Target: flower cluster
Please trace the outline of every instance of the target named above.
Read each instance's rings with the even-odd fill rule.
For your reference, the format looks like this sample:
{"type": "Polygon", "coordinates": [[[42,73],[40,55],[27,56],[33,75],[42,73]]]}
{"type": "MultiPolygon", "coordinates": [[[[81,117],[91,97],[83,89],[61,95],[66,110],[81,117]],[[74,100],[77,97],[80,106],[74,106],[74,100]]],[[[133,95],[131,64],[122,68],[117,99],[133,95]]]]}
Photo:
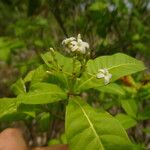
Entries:
{"type": "Polygon", "coordinates": [[[82,35],[78,34],[77,38],[73,37],[67,38],[62,41],[62,43],[65,47],[68,52],[73,52],[82,54],[86,54],[86,53],[89,48],[89,44],[86,42],[82,41],[81,36],[82,35]]]}
{"type": "Polygon", "coordinates": [[[105,69],[100,69],[98,70],[98,74],[96,75],[98,79],[99,78],[104,78],[104,81],[105,85],[109,83],[111,78],[112,78],[112,74],[109,73],[108,69],[104,68],[105,69]]]}

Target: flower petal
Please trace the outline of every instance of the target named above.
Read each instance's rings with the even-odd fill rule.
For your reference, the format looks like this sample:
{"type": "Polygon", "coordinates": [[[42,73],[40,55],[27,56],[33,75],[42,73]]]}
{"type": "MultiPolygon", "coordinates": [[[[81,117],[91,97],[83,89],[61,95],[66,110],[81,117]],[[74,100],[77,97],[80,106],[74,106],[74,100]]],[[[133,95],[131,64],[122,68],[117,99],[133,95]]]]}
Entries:
{"type": "Polygon", "coordinates": [[[69,37],[71,38],[67,38],[62,41],[62,44],[65,45],[69,44],[71,42],[77,40],[73,37],[69,37]]]}
{"type": "Polygon", "coordinates": [[[82,42],[82,44],[85,48],[89,49],[89,44],[86,42],[82,42]]]}
{"type": "Polygon", "coordinates": [[[108,75],[110,79],[112,78],[112,74],[109,73],[108,75]]]}
{"type": "Polygon", "coordinates": [[[105,72],[105,70],[103,69],[99,69],[98,72],[100,72],[104,74],[105,72]]]}
{"type": "Polygon", "coordinates": [[[76,42],[78,41],[71,41],[70,44],[75,45],[79,44],[76,42]]]}
{"type": "Polygon", "coordinates": [[[108,73],[110,74],[105,75],[104,79],[105,81],[104,80],[105,84],[105,85],[109,83],[111,78],[112,78],[112,74],[108,73]]]}
{"type": "Polygon", "coordinates": [[[104,82],[106,86],[110,81],[110,80],[109,76],[105,76],[104,78],[104,82]]]}
{"type": "Polygon", "coordinates": [[[104,78],[106,76],[102,73],[99,73],[95,76],[98,78],[104,78]]]}
{"type": "Polygon", "coordinates": [[[81,34],[78,34],[77,39],[77,41],[81,40],[82,42],[81,38],[81,34]]]}
{"type": "Polygon", "coordinates": [[[76,45],[72,47],[71,50],[72,52],[77,51],[79,47],[76,45]]]}

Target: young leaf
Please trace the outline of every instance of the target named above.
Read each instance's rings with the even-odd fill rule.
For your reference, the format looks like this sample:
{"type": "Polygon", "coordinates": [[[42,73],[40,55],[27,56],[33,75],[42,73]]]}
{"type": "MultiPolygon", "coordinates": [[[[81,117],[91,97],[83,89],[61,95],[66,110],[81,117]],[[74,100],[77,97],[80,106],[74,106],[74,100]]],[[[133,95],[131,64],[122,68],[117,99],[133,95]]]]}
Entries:
{"type": "Polygon", "coordinates": [[[31,82],[31,84],[33,84],[41,81],[46,77],[47,73],[46,74],[47,69],[46,71],[46,66],[44,65],[40,65],[39,67],[31,71],[25,76],[24,81],[25,82],[31,82]]]}
{"type": "Polygon", "coordinates": [[[36,68],[31,79],[31,84],[36,84],[34,83],[40,82],[45,78],[47,74],[46,71],[46,67],[44,65],[40,65],[37,69],[36,68]]]}
{"type": "Polygon", "coordinates": [[[32,108],[28,106],[29,107],[25,107],[28,109],[23,109],[25,108],[20,105],[18,105],[18,102],[16,98],[3,98],[1,99],[0,100],[0,121],[8,121],[13,122],[11,121],[25,120],[30,117],[35,117],[35,111],[34,111],[32,106],[32,108]]]}
{"type": "Polygon", "coordinates": [[[121,104],[126,113],[130,116],[134,118],[136,118],[138,109],[137,106],[137,105],[134,99],[127,99],[125,100],[121,100],[121,104]]]}
{"type": "Polygon", "coordinates": [[[35,70],[32,70],[29,72],[28,73],[23,80],[25,81],[23,82],[30,82],[31,81],[34,74],[35,70]]]}
{"type": "Polygon", "coordinates": [[[14,94],[17,95],[24,93],[26,93],[26,88],[23,80],[21,79],[18,80],[18,81],[11,86],[11,88],[14,94]]]}
{"type": "Polygon", "coordinates": [[[51,118],[50,113],[46,112],[42,112],[44,113],[41,113],[38,119],[38,122],[40,130],[44,132],[44,131],[48,131],[49,127],[50,129],[50,124],[51,118]]]}
{"type": "Polygon", "coordinates": [[[72,150],[79,150],[83,149],[90,150],[125,150],[129,149],[128,150],[132,149],[132,145],[124,129],[120,124],[118,120],[117,120],[106,112],[99,112],[94,109],[84,102],[84,101],[77,97],[75,98],[76,97],[72,98],[71,98],[67,107],[66,114],[66,127],[65,125],[67,140],[69,145],[72,150]]]}
{"type": "Polygon", "coordinates": [[[99,57],[94,60],[92,60],[88,61],[87,65],[87,69],[83,76],[82,77],[79,82],[78,90],[83,90],[96,87],[103,86],[104,84],[104,80],[103,78],[99,79],[97,79],[96,75],[98,74],[98,70],[106,68],[109,72],[111,75],[112,73],[112,79],[111,77],[110,82],[112,82],[118,79],[123,76],[138,72],[144,70],[145,68],[144,64],[140,61],[127,55],[120,53],[118,53],[111,56],[105,56],[99,57]]]}
{"type": "Polygon", "coordinates": [[[34,105],[24,104],[20,104],[17,109],[18,114],[19,113],[22,113],[34,118],[36,117],[36,113],[39,112],[40,112],[41,109],[39,105],[34,105]]]}
{"type": "Polygon", "coordinates": [[[137,94],[137,97],[141,99],[142,100],[146,100],[150,99],[150,83],[147,83],[147,84],[141,87],[137,94]]]}
{"type": "Polygon", "coordinates": [[[16,112],[17,108],[17,100],[14,98],[1,98],[0,101],[0,118],[7,114],[12,114],[10,113],[16,112]]]}
{"type": "Polygon", "coordinates": [[[42,104],[51,103],[66,99],[67,98],[67,94],[60,88],[57,85],[45,83],[37,83],[33,85],[28,93],[19,95],[17,98],[18,100],[18,102],[26,104],[42,104]]]}
{"type": "Polygon", "coordinates": [[[62,88],[63,89],[69,89],[69,85],[70,87],[68,79],[66,75],[62,73],[53,73],[55,74],[50,74],[48,78],[47,79],[48,82],[54,84],[55,84],[62,88]]]}
{"type": "Polygon", "coordinates": [[[125,129],[128,129],[135,126],[137,124],[136,120],[135,120],[131,117],[129,115],[123,114],[118,114],[117,116],[116,114],[116,119],[119,120],[119,121],[125,129]]]}
{"type": "Polygon", "coordinates": [[[67,73],[72,73],[74,68],[74,71],[77,70],[79,70],[80,66],[80,64],[77,60],[76,63],[76,68],[75,68],[72,67],[73,61],[73,59],[68,57],[66,57],[56,51],[53,52],[54,57],[53,57],[51,52],[48,52],[42,55],[41,54],[42,58],[47,66],[51,68],[54,67],[56,67],[53,69],[63,69],[61,70],[67,73]]]}
{"type": "Polygon", "coordinates": [[[23,113],[16,112],[13,112],[9,113],[1,117],[0,120],[2,122],[8,122],[21,121],[21,120],[24,121],[29,119],[30,118],[27,114],[23,113]]]}

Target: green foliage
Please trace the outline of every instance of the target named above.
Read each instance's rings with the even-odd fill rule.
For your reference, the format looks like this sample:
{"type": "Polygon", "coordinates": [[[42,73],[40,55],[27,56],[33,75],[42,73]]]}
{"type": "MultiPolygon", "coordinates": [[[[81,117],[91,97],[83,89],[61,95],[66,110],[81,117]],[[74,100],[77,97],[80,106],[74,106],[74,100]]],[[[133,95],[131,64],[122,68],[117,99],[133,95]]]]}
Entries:
{"type": "Polygon", "coordinates": [[[30,91],[31,92],[29,92],[25,94],[20,94],[17,98],[17,99],[19,103],[30,104],[43,104],[55,102],[62,100],[64,100],[68,97],[67,96],[64,91],[57,86],[57,85],[45,83],[38,83],[33,85],[30,91]]]}
{"type": "Polygon", "coordinates": [[[16,98],[4,98],[0,100],[0,117],[3,117],[5,115],[10,113],[10,114],[14,112],[16,112],[17,108],[17,103],[16,98]]]}
{"type": "Polygon", "coordinates": [[[43,55],[42,54],[42,58],[47,65],[51,70],[60,71],[64,72],[65,73],[72,73],[74,70],[74,72],[78,71],[78,70],[80,66],[80,64],[77,60],[74,65],[75,65],[76,68],[74,68],[70,65],[73,64],[73,59],[72,59],[68,57],[66,57],[59,53],[55,51],[53,51],[49,50],[52,51],[47,53],[43,55]]]}
{"type": "MultiPolygon", "coordinates": [[[[11,88],[17,97],[13,99],[7,99],[6,103],[7,109],[4,107],[1,112],[1,116],[4,116],[10,113],[21,113],[17,116],[24,115],[32,118],[37,118],[40,130],[44,131],[49,130],[49,126],[53,115],[50,108],[50,103],[55,103],[60,101],[64,101],[66,107],[67,103],[66,113],[65,128],[66,138],[70,148],[74,150],[85,148],[85,144],[87,149],[124,149],[132,149],[132,145],[125,130],[134,126],[138,123],[136,121],[138,114],[137,105],[134,99],[123,100],[126,94],[123,88],[114,83],[107,86],[105,82],[107,74],[103,74],[102,78],[96,78],[100,68],[103,72],[105,70],[111,74],[109,82],[113,82],[123,76],[146,69],[142,62],[135,59],[124,54],[117,54],[110,56],[105,56],[99,57],[94,60],[87,58],[86,54],[72,53],[70,58],[56,52],[51,49],[50,53],[42,54],[42,58],[46,66],[43,64],[36,69],[32,71],[23,79],[19,79],[11,88]],[[83,98],[78,96],[82,94],[81,90],[84,91],[93,88],[101,92],[107,92],[109,89],[111,94],[120,96],[121,105],[127,114],[118,114],[116,118],[112,116],[107,112],[94,109],[85,102],[83,102],[83,98]],[[35,107],[40,106],[38,111],[35,107]],[[26,83],[29,83],[28,87],[26,83]]],[[[58,140],[54,139],[49,142],[50,146],[51,144],[62,143],[58,140]]],[[[4,102],[3,98],[0,102],[4,102]]],[[[143,114],[147,114],[145,111],[143,114]]]]}
{"type": "Polygon", "coordinates": [[[28,112],[30,111],[31,113],[31,110],[28,111],[27,115],[25,114],[27,113],[22,110],[21,111],[18,109],[19,105],[18,106],[17,99],[15,98],[3,98],[1,99],[0,100],[0,121],[11,122],[13,121],[26,120],[28,119],[28,116],[32,116],[33,118],[33,113],[35,112],[32,112],[32,114],[28,112]]]}
{"type": "Polygon", "coordinates": [[[100,91],[105,93],[109,93],[110,95],[110,93],[116,95],[121,96],[125,95],[125,92],[121,86],[115,83],[110,83],[109,85],[101,87],[95,88],[96,89],[100,91]]]}
{"type": "Polygon", "coordinates": [[[103,69],[104,68],[108,69],[111,74],[113,75],[111,81],[114,81],[119,78],[123,76],[128,75],[135,72],[140,71],[144,69],[145,69],[144,65],[139,61],[126,55],[120,53],[110,56],[104,56],[97,58],[94,60],[90,60],[87,64],[87,70],[84,75],[83,78],[82,77],[78,88],[82,90],[83,89],[93,88],[105,85],[103,80],[96,79],[96,74],[97,74],[99,69],[103,69]]]}
{"type": "Polygon", "coordinates": [[[66,135],[64,133],[60,135],[60,138],[55,139],[51,139],[48,143],[48,145],[52,145],[63,144],[67,144],[67,142],[66,135]]]}
{"type": "Polygon", "coordinates": [[[22,93],[26,93],[26,88],[23,80],[22,79],[18,79],[20,80],[16,81],[16,83],[14,83],[11,87],[12,90],[15,95],[18,95],[22,93]]]}
{"type": "Polygon", "coordinates": [[[128,116],[130,115],[123,114],[119,113],[121,114],[116,115],[116,119],[120,120],[119,121],[125,129],[128,129],[135,126],[136,125],[137,125],[136,119],[135,121],[132,117],[128,116]]]}
{"type": "Polygon", "coordinates": [[[15,39],[13,39],[13,40],[6,37],[0,37],[0,60],[7,61],[11,58],[10,57],[11,53],[15,51],[15,49],[22,48],[24,47],[24,43],[22,41],[15,39]]]}
{"type": "Polygon", "coordinates": [[[144,110],[141,112],[139,112],[138,117],[139,120],[149,120],[150,118],[150,106],[146,106],[144,110]]]}
{"type": "Polygon", "coordinates": [[[74,150],[78,150],[86,148],[87,150],[96,149],[104,150],[105,148],[106,150],[113,149],[132,149],[132,146],[123,127],[121,126],[117,120],[105,112],[99,112],[95,110],[89,106],[79,98],[71,98],[69,103],[67,107],[66,116],[66,131],[68,143],[69,144],[71,149],[74,150]]]}
{"type": "Polygon", "coordinates": [[[41,114],[40,113],[38,124],[39,122],[39,128],[43,131],[47,131],[49,128],[50,123],[51,119],[50,114],[51,113],[45,112],[41,114]]]}
{"type": "Polygon", "coordinates": [[[137,112],[137,105],[134,99],[130,99],[132,100],[129,99],[127,100],[122,100],[121,103],[122,107],[128,115],[134,118],[136,118],[137,112]]]}
{"type": "Polygon", "coordinates": [[[149,73],[140,72],[146,69],[144,62],[148,67],[150,52],[149,50],[150,30],[149,0],[114,0],[110,1],[106,0],[76,0],[72,1],[66,0],[29,0],[25,1],[11,0],[2,0],[0,3],[0,70],[0,97],[11,97],[9,98],[0,98],[0,125],[4,122],[11,122],[21,120],[30,126],[32,121],[36,122],[39,130],[42,132],[47,132],[48,145],[61,144],[69,144],[70,149],[75,150],[87,149],[88,150],[116,150],[131,149],[140,150],[144,149],[148,146],[147,139],[149,133],[150,105],[150,78],[149,73]],[[80,35],[76,38],[63,40],[62,45],[59,44],[62,38],[81,33],[88,43],[84,42],[80,35]],[[16,82],[10,86],[15,80],[16,82]],[[46,52],[47,48],[50,51],[46,52]]]}

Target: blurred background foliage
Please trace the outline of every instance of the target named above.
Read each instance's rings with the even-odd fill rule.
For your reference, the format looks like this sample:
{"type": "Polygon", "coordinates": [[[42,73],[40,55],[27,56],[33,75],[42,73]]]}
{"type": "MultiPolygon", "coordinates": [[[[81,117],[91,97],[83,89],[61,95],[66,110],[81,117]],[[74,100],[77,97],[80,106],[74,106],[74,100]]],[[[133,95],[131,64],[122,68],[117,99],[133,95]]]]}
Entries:
{"type": "Polygon", "coordinates": [[[38,61],[40,61],[39,54],[50,47],[54,47],[59,50],[61,50],[60,42],[66,37],[74,36],[80,33],[85,40],[89,42],[92,50],[93,50],[92,57],[96,57],[100,55],[111,54],[118,52],[123,52],[135,57],[143,58],[148,60],[150,57],[149,45],[150,35],[150,0],[77,0],[72,1],[66,0],[21,0],[23,1],[15,0],[1,0],[0,5],[0,60],[3,61],[10,66],[16,67],[21,75],[23,75],[30,69],[38,65],[38,61]]]}
{"type": "MultiPolygon", "coordinates": [[[[41,62],[40,53],[46,52],[50,47],[54,47],[57,50],[63,53],[62,49],[61,42],[65,37],[75,36],[79,33],[81,33],[83,39],[89,43],[92,50],[91,58],[94,58],[98,56],[112,54],[118,52],[122,52],[139,59],[143,60],[149,69],[150,61],[150,41],[150,0],[72,0],[11,0],[1,0],[0,3],[0,97],[13,96],[12,92],[10,89],[10,85],[15,82],[18,78],[23,77],[31,70],[37,67],[41,62]]],[[[120,104],[125,112],[130,112],[130,104],[134,106],[134,99],[127,104],[125,101],[126,98],[136,99],[137,105],[139,101],[141,102],[139,110],[143,110],[140,116],[135,119],[135,113],[137,113],[137,107],[134,112],[129,113],[128,116],[124,115],[122,117],[118,116],[119,119],[125,118],[121,121],[127,121],[122,125],[127,129],[136,125],[138,121],[149,119],[150,112],[149,106],[147,101],[150,97],[150,77],[148,73],[135,75],[134,79],[131,77],[122,79],[118,83],[107,87],[99,91],[89,91],[89,96],[87,99],[91,104],[98,107],[102,107],[106,110],[110,110],[113,115],[120,111],[120,104]],[[146,110],[142,108],[146,105],[148,105],[146,110]],[[100,100],[101,105],[97,104],[100,100]],[[142,84],[142,88],[136,88],[141,86],[142,84]]],[[[48,123],[50,116],[45,112],[40,114],[40,126],[46,130],[48,127],[44,125],[48,123]]],[[[149,132],[149,129],[142,127],[143,132],[135,132],[134,138],[140,143],[144,141],[139,138],[139,136],[143,137],[146,132],[149,132]]],[[[60,111],[60,104],[54,109],[60,111]]],[[[58,140],[54,140],[49,143],[58,143],[58,140]]],[[[145,143],[149,142],[146,134],[145,143]]],[[[65,141],[63,135],[60,137],[65,141]]],[[[141,124],[137,126],[141,128],[141,124]]],[[[62,123],[60,123],[60,129],[62,123]]],[[[146,124],[142,124],[143,127],[146,124]]]]}

